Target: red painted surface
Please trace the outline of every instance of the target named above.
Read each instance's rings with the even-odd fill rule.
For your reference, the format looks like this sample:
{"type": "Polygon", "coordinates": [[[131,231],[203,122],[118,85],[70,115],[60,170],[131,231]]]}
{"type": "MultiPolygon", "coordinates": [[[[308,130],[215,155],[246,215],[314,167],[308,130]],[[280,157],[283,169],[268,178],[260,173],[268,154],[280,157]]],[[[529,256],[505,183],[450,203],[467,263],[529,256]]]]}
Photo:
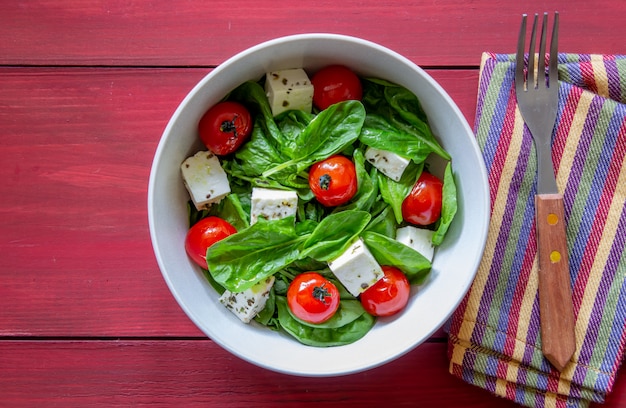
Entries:
{"type": "MultiPolygon", "coordinates": [[[[327,32],[357,36],[380,43],[397,51],[423,65],[478,65],[480,52],[487,50],[498,52],[513,51],[521,13],[543,12],[547,5],[543,0],[527,0],[523,2],[500,0],[454,0],[405,2],[396,0],[363,1],[357,0],[323,0],[294,3],[282,1],[181,0],[140,2],[115,0],[105,1],[16,1],[0,3],[0,36],[3,40],[0,49],[3,61],[9,64],[134,65],[192,65],[211,66],[254,44],[280,36],[311,32],[327,32]]],[[[549,11],[557,10],[561,13],[560,40],[561,49],[576,52],[614,53],[622,49],[626,26],[622,23],[626,11],[626,2],[615,1],[597,3],[584,0],[557,0],[550,2],[549,11]]]]}
{"type": "MultiPolygon", "coordinates": [[[[305,379],[268,372],[235,358],[208,339],[188,320],[169,292],[153,257],[147,225],[147,186],[152,157],[167,121],[187,92],[216,65],[246,47],[277,36],[305,32],[332,32],[359,36],[385,45],[432,69],[428,71],[449,93],[472,125],[481,51],[513,52],[521,12],[542,11],[540,0],[521,3],[497,0],[406,2],[322,1],[294,4],[263,1],[39,1],[1,2],[0,7],[0,238],[0,385],[2,406],[174,405],[207,404],[219,406],[289,406],[300,404],[353,403],[368,406],[506,407],[514,405],[460,381],[447,373],[445,334],[440,330],[425,344],[396,361],[371,371],[335,379],[305,379]]],[[[600,8],[591,2],[558,0],[550,5],[561,12],[561,50],[573,52],[624,53],[626,3],[618,0],[604,2],[600,8]]],[[[621,376],[605,407],[626,407],[626,383],[621,376]]]]}

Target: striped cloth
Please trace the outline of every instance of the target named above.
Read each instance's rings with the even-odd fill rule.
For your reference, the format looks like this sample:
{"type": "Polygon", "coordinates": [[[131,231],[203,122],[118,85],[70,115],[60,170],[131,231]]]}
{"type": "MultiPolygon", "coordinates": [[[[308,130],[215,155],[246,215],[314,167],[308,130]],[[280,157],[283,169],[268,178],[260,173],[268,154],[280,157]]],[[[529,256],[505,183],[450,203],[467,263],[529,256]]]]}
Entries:
{"type": "Polygon", "coordinates": [[[515,55],[484,53],[481,64],[475,131],[489,174],[492,217],[484,256],[471,289],[448,323],[450,372],[467,382],[528,407],[586,407],[591,402],[602,402],[612,387],[625,350],[626,334],[626,56],[614,56],[559,54],[559,108],[553,139],[553,159],[559,189],[564,195],[577,348],[572,360],[560,374],[542,355],[537,286],[537,258],[534,212],[536,161],[534,145],[517,107],[514,86],[515,55]]]}

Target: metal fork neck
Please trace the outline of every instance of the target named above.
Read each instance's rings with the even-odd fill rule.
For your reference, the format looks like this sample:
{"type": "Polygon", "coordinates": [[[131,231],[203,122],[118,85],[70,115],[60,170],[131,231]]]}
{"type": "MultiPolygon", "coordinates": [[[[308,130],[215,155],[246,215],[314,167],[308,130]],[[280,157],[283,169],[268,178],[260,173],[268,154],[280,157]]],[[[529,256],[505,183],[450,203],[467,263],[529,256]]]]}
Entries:
{"type": "MultiPolygon", "coordinates": [[[[536,186],[537,194],[556,194],[558,192],[552,158],[550,153],[551,149],[546,149],[539,145],[535,137],[535,145],[537,164],[537,184],[536,186]]],[[[547,138],[549,145],[550,138],[547,138]]]]}

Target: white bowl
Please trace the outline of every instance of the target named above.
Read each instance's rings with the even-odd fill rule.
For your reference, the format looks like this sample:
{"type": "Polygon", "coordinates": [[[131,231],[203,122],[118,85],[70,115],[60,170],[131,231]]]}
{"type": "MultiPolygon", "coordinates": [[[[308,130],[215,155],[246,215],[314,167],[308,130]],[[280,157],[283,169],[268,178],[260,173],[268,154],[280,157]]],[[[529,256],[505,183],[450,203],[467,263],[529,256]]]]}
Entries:
{"type": "Polygon", "coordinates": [[[431,77],[409,60],[382,46],[362,39],[332,34],[304,34],[275,39],[253,47],[234,56],[216,68],[198,83],[181,103],[164,131],[156,152],[149,181],[148,208],[150,231],[154,251],[163,276],[177,302],[193,322],[212,340],[235,355],[256,365],[278,372],[306,376],[331,376],[358,372],[384,364],[408,352],[423,342],[444,324],[463,298],[474,277],[484,249],[489,219],[488,183],[484,164],[472,131],[455,103],[431,77]],[[205,279],[201,271],[185,254],[184,241],[188,226],[187,209],[188,194],[182,182],[179,166],[184,159],[203,147],[198,140],[196,126],[202,114],[231,90],[247,80],[259,80],[267,71],[299,67],[312,71],[333,63],[348,65],[361,75],[382,78],[402,85],[418,96],[428,116],[434,133],[451,156],[458,193],[459,210],[444,242],[436,251],[430,279],[421,288],[413,288],[409,304],[400,315],[390,318],[380,318],[370,332],[353,344],[338,347],[318,348],[303,345],[287,335],[275,332],[255,323],[244,324],[217,301],[218,295],[205,279]]]}

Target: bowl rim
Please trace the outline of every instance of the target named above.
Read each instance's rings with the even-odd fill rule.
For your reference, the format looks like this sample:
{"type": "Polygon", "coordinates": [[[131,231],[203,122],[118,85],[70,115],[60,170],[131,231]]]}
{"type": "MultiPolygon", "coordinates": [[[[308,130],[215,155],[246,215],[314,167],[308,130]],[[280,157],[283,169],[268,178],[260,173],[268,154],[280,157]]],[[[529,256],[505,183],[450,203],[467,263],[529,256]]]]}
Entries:
{"type": "MultiPolygon", "coordinates": [[[[474,134],[461,111],[441,85],[415,63],[402,55],[380,44],[361,38],[342,34],[322,33],[305,33],[279,37],[262,42],[237,53],[227,59],[202,78],[184,97],[170,118],[159,140],[150,170],[147,198],[149,230],[153,251],[162,275],[172,295],[188,317],[204,334],[221,347],[240,358],[253,364],[277,372],[293,375],[315,377],[324,377],[351,374],[375,368],[396,359],[412,350],[426,340],[405,346],[403,351],[392,355],[385,355],[375,361],[369,361],[365,364],[354,364],[327,371],[310,371],[275,366],[257,361],[249,356],[241,354],[239,350],[233,348],[226,342],[209,334],[186,304],[176,289],[175,283],[167,273],[165,261],[158,245],[157,222],[154,211],[155,199],[156,172],[165,150],[165,143],[172,130],[173,125],[187,104],[205,84],[222,71],[229,68],[232,63],[265,48],[289,42],[305,40],[336,40],[358,44],[384,52],[421,74],[445,101],[454,112],[467,134],[474,134]]],[[[475,277],[486,245],[488,228],[490,220],[490,201],[487,172],[484,162],[481,159],[479,171],[481,183],[487,187],[482,189],[482,199],[486,206],[485,217],[480,225],[479,236],[483,238],[479,244],[480,252],[469,269],[472,271],[460,285],[460,292],[464,295],[458,297],[450,308],[444,321],[438,327],[434,327],[423,339],[428,338],[445,323],[463,300],[475,277]]],[[[482,154],[474,138],[471,142],[474,154],[482,158],[482,154]]]]}

